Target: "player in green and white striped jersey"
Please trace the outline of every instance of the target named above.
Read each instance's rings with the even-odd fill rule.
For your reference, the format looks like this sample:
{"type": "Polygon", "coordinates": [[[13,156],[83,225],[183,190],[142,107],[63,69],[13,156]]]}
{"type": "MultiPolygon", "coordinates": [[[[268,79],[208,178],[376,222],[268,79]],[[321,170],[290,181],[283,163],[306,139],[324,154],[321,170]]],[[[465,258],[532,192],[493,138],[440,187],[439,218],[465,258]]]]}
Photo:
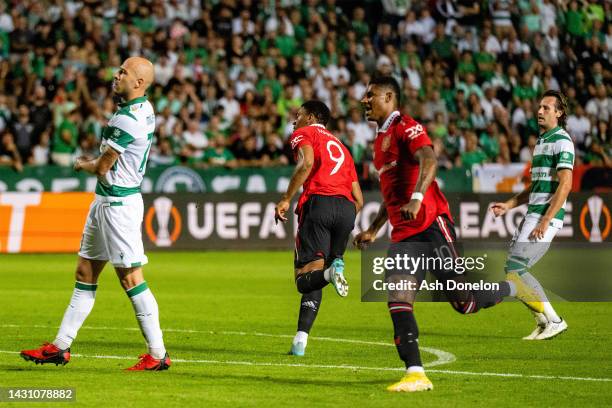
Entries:
{"type": "Polygon", "coordinates": [[[546,297],[543,288],[529,270],[546,252],[555,236],[563,224],[566,200],[571,189],[574,158],[574,147],[571,137],[563,128],[567,115],[567,107],[564,96],[559,91],[546,91],[538,108],[538,123],[542,132],[534,149],[531,170],[531,184],[529,188],[503,203],[493,203],[492,210],[496,216],[502,215],[509,210],[523,204],[528,203],[527,213],[514,234],[506,263],[506,274],[516,274],[538,293],[543,303],[543,313],[534,313],[537,325],[535,330],[523,339],[530,340],[541,340],[553,338],[567,329],[567,323],[559,317],[546,297]]]}
{"type": "Polygon", "coordinates": [[[99,275],[108,261],[112,263],[123,287],[131,301],[139,324],[148,346],[148,353],[141,356],[140,361],[128,370],[166,370],[171,363],[166,352],[159,322],[158,305],[143,276],[142,266],[147,263],[142,241],[141,230],[144,209],[140,190],[155,128],[154,109],[144,94],[154,79],[154,67],[150,61],[138,56],[126,59],[113,78],[113,92],[123,100],[103,131],[100,157],[93,160],[77,159],[74,166],[75,171],[85,171],[98,177],[95,199],[91,204],[81,242],[76,274],[76,282],[72,297],[55,340],[50,344],[45,343],[40,349],[21,351],[22,358],[40,363],[66,364],[70,358],[70,347],[78,331],[93,308],[99,275]]]}

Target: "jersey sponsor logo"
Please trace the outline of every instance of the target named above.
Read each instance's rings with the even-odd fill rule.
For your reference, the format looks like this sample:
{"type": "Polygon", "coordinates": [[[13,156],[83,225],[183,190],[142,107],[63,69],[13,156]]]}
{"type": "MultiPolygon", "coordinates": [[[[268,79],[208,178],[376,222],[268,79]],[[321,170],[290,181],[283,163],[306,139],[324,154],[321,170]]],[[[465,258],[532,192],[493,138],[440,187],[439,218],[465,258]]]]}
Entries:
{"type": "Polygon", "coordinates": [[[424,129],[422,125],[417,123],[413,126],[406,129],[404,133],[407,135],[408,139],[412,140],[420,136],[424,133],[424,129]]]}
{"type": "Polygon", "coordinates": [[[294,149],[295,149],[296,145],[303,139],[303,136],[301,135],[299,135],[297,136],[291,140],[291,148],[294,149]]]}
{"type": "Polygon", "coordinates": [[[601,197],[597,196],[592,196],[587,201],[581,210],[579,222],[581,231],[584,237],[590,242],[594,242],[596,243],[603,242],[608,236],[612,227],[612,218],[609,210],[601,197]],[[590,230],[587,228],[586,217],[589,213],[591,226],[590,230]],[[602,215],[603,213],[603,228],[600,227],[602,215]]]}
{"type": "Polygon", "coordinates": [[[166,197],[162,196],[155,199],[152,206],[148,209],[145,219],[145,230],[150,240],[158,247],[169,247],[177,240],[180,235],[182,224],[182,219],[178,210],[173,204],[172,200],[166,197]],[[153,224],[154,216],[157,224],[157,231],[154,230],[153,224]],[[173,226],[172,232],[169,231],[170,221],[171,217],[173,226]]]}

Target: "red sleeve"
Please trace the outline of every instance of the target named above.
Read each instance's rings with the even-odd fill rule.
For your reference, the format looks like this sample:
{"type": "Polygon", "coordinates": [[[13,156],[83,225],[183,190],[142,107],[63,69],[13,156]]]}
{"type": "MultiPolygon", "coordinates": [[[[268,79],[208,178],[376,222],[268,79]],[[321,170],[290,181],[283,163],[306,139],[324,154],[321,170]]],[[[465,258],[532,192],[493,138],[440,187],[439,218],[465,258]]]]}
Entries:
{"type": "Polygon", "coordinates": [[[313,146],[308,133],[300,129],[294,131],[290,138],[290,142],[292,151],[296,154],[300,147],[307,145],[313,146]]]}
{"type": "Polygon", "coordinates": [[[402,123],[398,128],[398,138],[407,145],[409,150],[412,155],[419,149],[424,146],[432,146],[432,143],[426,131],[425,127],[416,121],[414,121],[407,123],[402,123]]]}

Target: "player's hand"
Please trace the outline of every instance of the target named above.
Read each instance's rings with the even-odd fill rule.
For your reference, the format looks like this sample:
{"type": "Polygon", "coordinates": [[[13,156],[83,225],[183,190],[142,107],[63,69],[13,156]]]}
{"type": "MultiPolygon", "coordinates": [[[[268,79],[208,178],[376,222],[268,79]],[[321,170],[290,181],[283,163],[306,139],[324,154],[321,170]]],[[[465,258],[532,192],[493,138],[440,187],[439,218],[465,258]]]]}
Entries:
{"type": "Polygon", "coordinates": [[[421,207],[421,200],[413,199],[399,209],[403,220],[412,220],[416,219],[418,213],[421,207]]]}
{"type": "Polygon", "coordinates": [[[290,202],[289,201],[285,199],[281,199],[277,204],[275,210],[275,222],[277,225],[278,221],[287,222],[288,220],[285,215],[288,210],[290,206],[290,202]]]}
{"type": "Polygon", "coordinates": [[[365,249],[369,243],[375,242],[376,234],[374,231],[367,230],[357,234],[353,240],[353,245],[357,248],[361,249],[365,249]]]}
{"type": "Polygon", "coordinates": [[[539,240],[543,239],[546,232],[549,226],[550,222],[551,221],[545,218],[542,218],[538,224],[532,231],[529,236],[530,241],[531,240],[539,240]]]}
{"type": "Polygon", "coordinates": [[[78,171],[82,170],[82,165],[85,160],[82,158],[80,157],[76,159],[74,164],[73,169],[78,172],[78,171]]]}
{"type": "Polygon", "coordinates": [[[496,202],[492,204],[490,208],[496,217],[500,216],[504,214],[508,211],[509,207],[508,207],[507,203],[500,202],[496,202]]]}

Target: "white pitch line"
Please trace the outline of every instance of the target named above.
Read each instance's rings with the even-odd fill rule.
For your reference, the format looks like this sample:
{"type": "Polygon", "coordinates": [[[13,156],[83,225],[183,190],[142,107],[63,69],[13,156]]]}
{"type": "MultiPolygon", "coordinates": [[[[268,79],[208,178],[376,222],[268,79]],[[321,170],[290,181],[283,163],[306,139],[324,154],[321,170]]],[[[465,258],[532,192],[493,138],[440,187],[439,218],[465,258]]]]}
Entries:
{"type": "MultiPolygon", "coordinates": [[[[293,335],[277,334],[273,334],[257,332],[225,331],[182,329],[165,328],[163,332],[190,333],[199,333],[208,334],[229,335],[252,336],[265,337],[288,338],[293,338],[293,335]]],[[[456,357],[454,354],[435,348],[421,346],[419,350],[435,355],[438,359],[424,364],[425,367],[433,367],[451,363],[456,361],[456,357]]],[[[319,337],[311,336],[311,340],[325,341],[358,344],[395,347],[392,343],[370,341],[354,339],[347,339],[327,337],[319,337]]],[[[111,330],[134,331],[139,331],[139,328],[127,328],[100,326],[82,326],[82,329],[99,330],[111,330]]],[[[58,329],[56,327],[41,325],[23,325],[3,324],[0,328],[23,328],[27,327],[51,329],[58,329]]]]}
{"type": "MultiPolygon", "coordinates": [[[[401,372],[406,370],[404,368],[392,367],[376,367],[345,365],[323,365],[317,364],[283,363],[260,362],[238,361],[204,360],[172,359],[173,362],[183,363],[228,365],[251,366],[274,367],[294,367],[305,368],[328,369],[364,370],[377,371],[396,371],[401,372]]],[[[575,377],[565,376],[539,375],[529,375],[509,373],[474,372],[466,371],[444,370],[433,369],[427,371],[431,373],[472,376],[491,377],[499,377],[529,379],[556,380],[581,381],[602,382],[612,382],[612,379],[608,378],[575,377]]],[[[134,360],[133,356],[88,355],[77,354],[73,354],[74,357],[79,357],[101,359],[130,360],[134,360]]],[[[0,350],[0,353],[7,354],[20,354],[17,352],[0,350]]]]}

